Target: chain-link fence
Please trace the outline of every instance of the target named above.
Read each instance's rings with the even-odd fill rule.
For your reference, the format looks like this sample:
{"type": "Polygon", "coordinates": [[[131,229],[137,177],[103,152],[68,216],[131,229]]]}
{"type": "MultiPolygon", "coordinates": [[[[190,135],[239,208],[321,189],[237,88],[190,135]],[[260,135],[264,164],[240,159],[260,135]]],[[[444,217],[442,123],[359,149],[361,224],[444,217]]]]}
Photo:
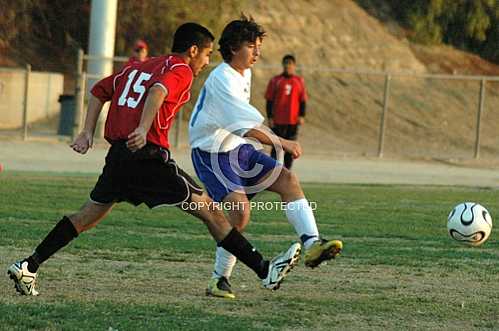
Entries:
{"type": "MultiPolygon", "coordinates": [[[[300,130],[300,140],[307,150],[317,153],[341,156],[387,156],[443,158],[499,158],[499,77],[489,76],[441,75],[393,72],[381,72],[312,67],[299,67],[299,74],[304,76],[310,98],[305,125],[300,130]]],[[[0,69],[0,94],[4,100],[9,99],[18,111],[14,112],[5,108],[0,112],[5,117],[7,110],[21,118],[18,126],[11,128],[0,127],[0,134],[26,137],[30,135],[59,135],[61,118],[54,118],[53,112],[45,119],[30,120],[31,88],[29,84],[31,72],[23,68],[25,83],[14,83],[2,78],[0,69]],[[12,89],[26,92],[12,95],[12,89]]],[[[80,51],[74,81],[75,91],[69,135],[73,135],[81,129],[84,120],[86,98],[89,88],[88,80],[102,78],[86,74],[86,68],[88,60],[102,60],[102,58],[89,56],[80,51]]],[[[169,134],[174,147],[188,147],[187,122],[201,86],[214,66],[210,66],[193,84],[192,100],[184,106],[169,134]]],[[[281,66],[257,64],[253,70],[252,103],[264,113],[265,102],[263,97],[267,83],[273,75],[280,74],[281,66]]],[[[119,69],[128,58],[116,57],[105,60],[113,61],[115,70],[119,69]]]]}
{"type": "MultiPolygon", "coordinates": [[[[307,123],[301,130],[302,144],[314,152],[331,155],[389,156],[443,158],[498,158],[499,151],[499,77],[488,76],[440,75],[391,72],[360,71],[340,69],[300,67],[300,73],[305,79],[309,95],[307,123]]],[[[211,67],[199,77],[193,87],[193,98],[184,108],[171,133],[171,140],[176,147],[188,146],[187,122],[202,84],[213,67],[211,67]]],[[[263,97],[267,83],[271,77],[280,72],[281,67],[277,65],[257,65],[253,71],[252,103],[264,113],[265,102],[263,97]]],[[[126,59],[118,57],[118,62],[126,59]]]]}
{"type": "MultiPolygon", "coordinates": [[[[306,121],[301,133],[303,144],[314,152],[333,155],[397,156],[424,158],[499,158],[499,77],[487,76],[441,75],[394,72],[382,72],[324,68],[301,67],[300,74],[304,77],[310,96],[306,121]]],[[[265,106],[263,98],[267,81],[274,75],[279,73],[280,67],[254,68],[254,104],[263,110],[265,106]]]]}

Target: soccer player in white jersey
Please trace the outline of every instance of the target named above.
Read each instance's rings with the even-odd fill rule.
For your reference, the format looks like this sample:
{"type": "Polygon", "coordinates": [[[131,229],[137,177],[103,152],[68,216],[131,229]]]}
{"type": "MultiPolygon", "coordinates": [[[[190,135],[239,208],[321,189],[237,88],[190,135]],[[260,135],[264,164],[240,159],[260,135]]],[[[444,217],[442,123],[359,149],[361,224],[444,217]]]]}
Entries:
{"type": "MultiPolygon", "coordinates": [[[[301,146],[296,142],[277,137],[262,125],[264,118],[257,109],[250,104],[251,74],[250,69],[260,56],[260,51],[265,31],[251,18],[243,17],[239,20],[233,21],[226,26],[219,41],[220,50],[224,61],[211,72],[202,89],[190,119],[189,133],[193,162],[197,175],[204,184],[210,196],[223,206],[230,206],[227,210],[230,222],[238,231],[243,231],[250,219],[250,207],[249,200],[263,183],[263,189],[278,193],[286,206],[286,216],[295,229],[305,248],[305,265],[313,268],[339,254],[342,248],[342,242],[337,240],[328,241],[321,239],[312,210],[302,190],[297,176],[265,153],[254,148],[247,138],[269,145],[275,142],[296,158],[302,154],[301,146]]],[[[206,292],[208,295],[227,298],[236,298],[228,280],[237,258],[221,247],[217,247],[214,271],[206,292]]]]}

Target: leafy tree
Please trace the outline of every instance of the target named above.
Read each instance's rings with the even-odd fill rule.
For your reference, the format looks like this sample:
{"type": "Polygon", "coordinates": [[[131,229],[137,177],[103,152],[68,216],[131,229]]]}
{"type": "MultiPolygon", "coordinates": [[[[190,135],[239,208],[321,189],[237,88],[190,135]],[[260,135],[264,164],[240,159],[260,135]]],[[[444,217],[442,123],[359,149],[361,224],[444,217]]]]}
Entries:
{"type": "Polygon", "coordinates": [[[361,6],[382,20],[396,19],[403,27],[410,29],[409,35],[412,40],[424,44],[437,44],[444,43],[453,45],[459,48],[477,53],[486,58],[499,63],[499,0],[356,0],[361,6]]]}
{"type": "Polygon", "coordinates": [[[498,25],[499,21],[499,5],[497,0],[427,0],[413,1],[405,0],[399,1],[389,0],[399,20],[414,31],[413,39],[418,42],[430,44],[447,43],[463,49],[476,52],[492,60],[499,62],[497,51],[499,39],[498,25]]]}
{"type": "MultiPolygon", "coordinates": [[[[76,49],[81,48],[87,51],[91,4],[91,0],[0,0],[0,53],[8,55],[20,64],[29,63],[37,70],[74,71],[76,49]]],[[[179,24],[189,21],[194,21],[207,25],[217,36],[225,23],[224,14],[237,12],[244,3],[240,0],[161,0],[149,1],[119,0],[118,9],[115,54],[128,56],[135,40],[141,38],[147,41],[154,56],[170,51],[172,34],[179,24]]]]}

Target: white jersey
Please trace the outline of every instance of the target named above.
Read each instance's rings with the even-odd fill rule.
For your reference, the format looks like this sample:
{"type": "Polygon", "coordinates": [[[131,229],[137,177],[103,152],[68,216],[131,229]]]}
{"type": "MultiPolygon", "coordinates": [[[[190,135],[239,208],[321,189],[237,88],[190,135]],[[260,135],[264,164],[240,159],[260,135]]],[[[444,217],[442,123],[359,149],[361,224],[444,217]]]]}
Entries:
{"type": "Polygon", "coordinates": [[[200,149],[211,153],[228,152],[247,142],[243,137],[246,132],[262,124],[264,119],[258,110],[250,104],[251,76],[251,69],[246,69],[242,75],[225,62],[216,67],[210,74],[204,84],[192,113],[189,123],[189,138],[191,147],[200,149]]]}

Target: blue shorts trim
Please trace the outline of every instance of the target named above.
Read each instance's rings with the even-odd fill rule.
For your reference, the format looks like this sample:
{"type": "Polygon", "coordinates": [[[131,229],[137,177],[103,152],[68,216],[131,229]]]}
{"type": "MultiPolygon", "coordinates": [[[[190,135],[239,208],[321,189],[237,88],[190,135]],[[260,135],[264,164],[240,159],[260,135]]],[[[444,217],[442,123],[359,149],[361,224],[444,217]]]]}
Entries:
{"type": "MultiPolygon", "coordinates": [[[[213,200],[220,202],[231,192],[245,192],[245,187],[254,186],[273,169],[281,165],[277,161],[261,151],[257,150],[250,144],[244,144],[229,152],[219,153],[211,153],[195,148],[192,150],[191,155],[193,163],[197,176],[204,184],[208,193],[213,200]],[[218,167],[212,163],[212,159],[218,161],[218,167]]],[[[255,194],[247,196],[250,198],[255,194]]]]}

